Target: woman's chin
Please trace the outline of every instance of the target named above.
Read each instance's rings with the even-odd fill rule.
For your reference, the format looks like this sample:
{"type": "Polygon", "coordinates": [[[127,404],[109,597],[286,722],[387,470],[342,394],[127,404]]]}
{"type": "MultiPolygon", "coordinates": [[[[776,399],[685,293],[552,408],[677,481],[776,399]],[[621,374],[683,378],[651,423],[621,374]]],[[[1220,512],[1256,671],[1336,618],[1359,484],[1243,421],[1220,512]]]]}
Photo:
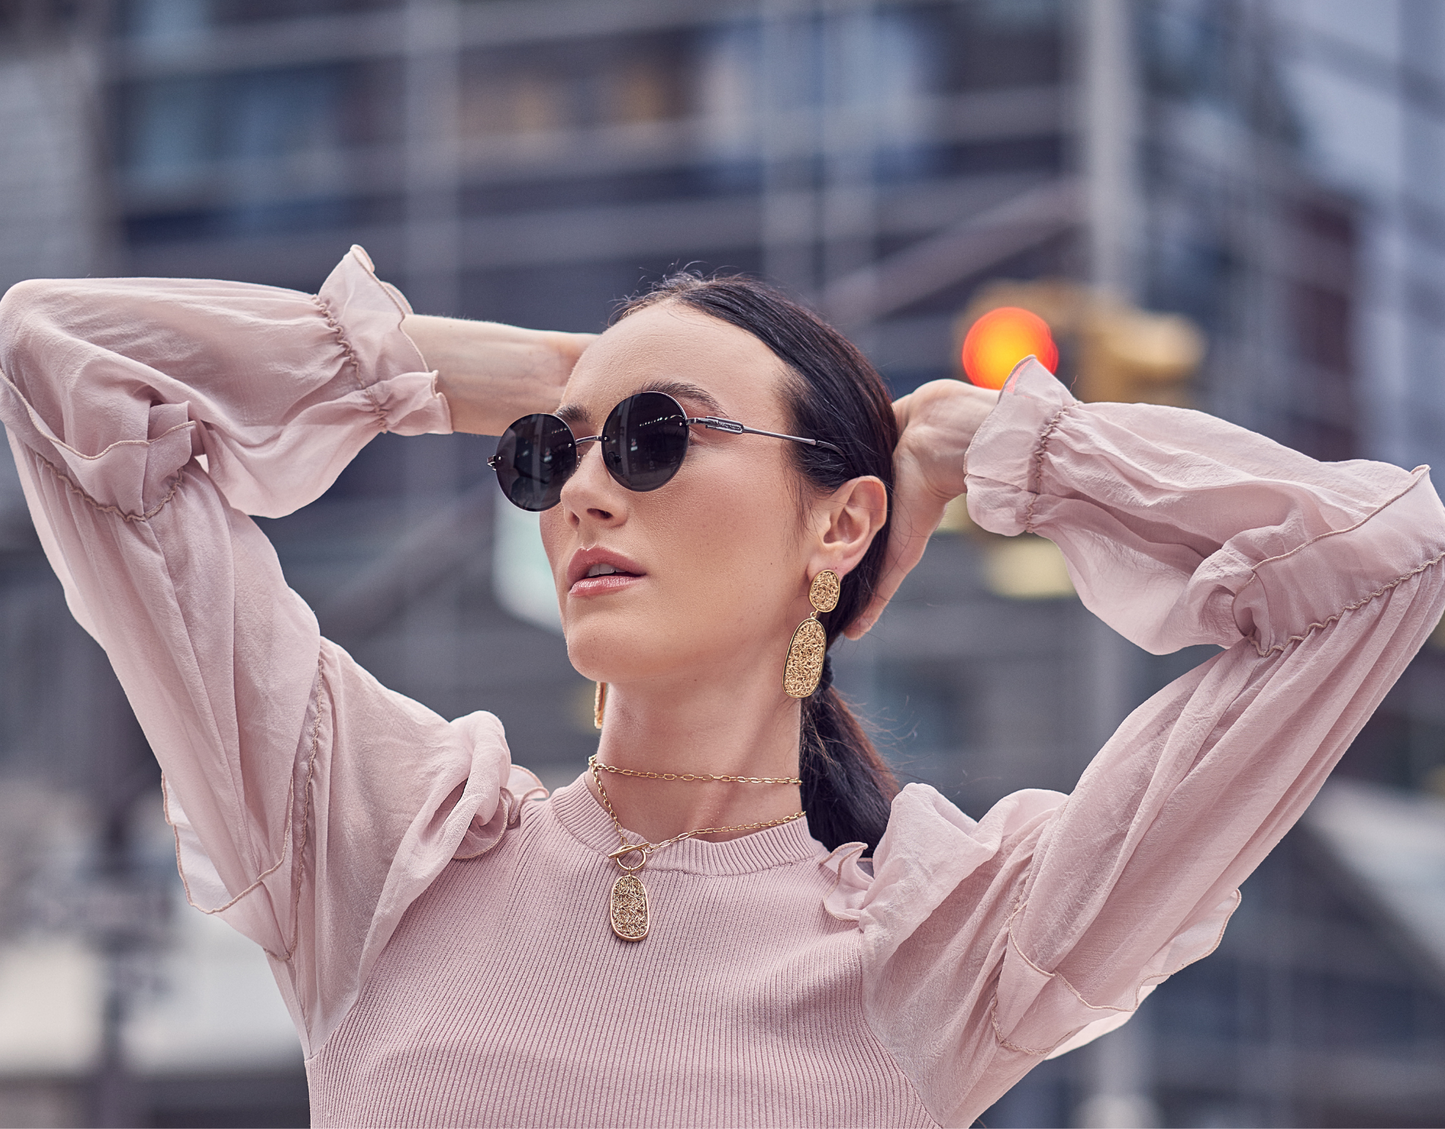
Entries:
{"type": "Polygon", "coordinates": [[[707,668],[709,656],[697,654],[694,647],[680,647],[677,633],[663,626],[659,631],[659,620],[639,623],[633,616],[605,623],[588,618],[569,624],[566,633],[568,656],[574,668],[587,679],[611,683],[637,683],[676,679],[690,670],[707,668]]]}
{"type": "Polygon", "coordinates": [[[586,615],[569,619],[565,632],[569,660],[577,671],[589,679],[607,682],[623,682],[651,678],[667,668],[666,641],[655,637],[647,625],[638,623],[635,617],[622,617],[586,615]]]}

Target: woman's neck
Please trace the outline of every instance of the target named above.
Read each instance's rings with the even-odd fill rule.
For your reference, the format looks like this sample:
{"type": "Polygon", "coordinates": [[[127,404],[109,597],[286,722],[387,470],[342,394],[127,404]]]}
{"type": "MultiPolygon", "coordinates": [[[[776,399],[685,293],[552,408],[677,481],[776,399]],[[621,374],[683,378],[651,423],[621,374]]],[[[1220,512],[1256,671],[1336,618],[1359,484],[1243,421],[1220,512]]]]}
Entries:
{"type": "MultiPolygon", "coordinates": [[[[781,694],[778,671],[751,671],[707,679],[610,685],[597,759],[604,764],[636,771],[770,777],[797,777],[800,715],[799,703],[781,694]]],[[[782,818],[800,810],[799,786],[641,779],[601,771],[601,783],[622,826],[653,843],[696,828],[734,826],[782,818]]],[[[735,838],[736,834],[707,836],[711,839],[735,838]]],[[[596,784],[589,773],[588,786],[596,793],[596,784]]]]}

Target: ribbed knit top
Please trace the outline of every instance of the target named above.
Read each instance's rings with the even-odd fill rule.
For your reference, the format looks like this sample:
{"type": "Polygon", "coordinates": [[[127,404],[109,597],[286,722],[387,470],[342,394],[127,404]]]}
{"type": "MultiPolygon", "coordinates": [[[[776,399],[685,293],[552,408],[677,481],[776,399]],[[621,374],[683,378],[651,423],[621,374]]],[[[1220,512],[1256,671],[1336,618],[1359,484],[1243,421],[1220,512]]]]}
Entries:
{"type": "Polygon", "coordinates": [[[798,822],[722,843],[684,841],[657,853],[643,873],[652,897],[652,934],[637,944],[616,939],[607,924],[612,824],[582,783],[549,797],[512,760],[498,719],[481,711],[451,721],[382,686],[321,634],[250,514],[280,516],[318,497],[374,434],[449,431],[448,406],[400,323],[408,307],[355,248],[315,294],[207,280],[93,279],[21,283],[0,300],[0,408],[39,536],[79,622],[104,645],[159,762],[188,898],[264,946],[307,1055],[315,1125],[967,1125],[1035,1064],[1123,1022],[1152,987],[1216,945],[1243,880],[1288,829],[1445,609],[1445,514],[1425,472],[1363,461],[1322,464],[1206,414],[1145,405],[1079,403],[1036,362],[1021,364],[967,452],[969,513],[985,530],[1046,535],[1062,548],[1081,600],[1115,630],[1153,652],[1211,643],[1221,651],[1140,706],[1101,749],[1071,794],[1025,789],[973,820],[928,786],[906,786],[867,868],[855,843],[826,853],[798,822]]]}
{"type": "Polygon", "coordinates": [[[519,822],[487,856],[452,862],[406,914],[351,1013],[308,1066],[315,1124],[398,1126],[463,1125],[935,1125],[904,1072],[869,1027],[862,1006],[863,938],[855,925],[826,914],[822,902],[838,878],[825,866],[826,853],[798,822],[722,843],[687,840],[658,852],[642,873],[653,909],[652,932],[642,943],[620,943],[608,926],[607,895],[619,869],[604,857],[618,842],[609,818],[581,779],[544,801],[525,804],[519,822]]]}

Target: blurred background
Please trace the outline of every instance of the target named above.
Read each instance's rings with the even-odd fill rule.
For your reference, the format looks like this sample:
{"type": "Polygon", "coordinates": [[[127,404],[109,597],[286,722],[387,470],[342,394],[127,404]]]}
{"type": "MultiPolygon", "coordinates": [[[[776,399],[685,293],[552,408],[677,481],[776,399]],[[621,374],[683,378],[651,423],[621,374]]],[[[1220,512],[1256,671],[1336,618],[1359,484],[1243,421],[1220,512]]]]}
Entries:
{"type": "MultiPolygon", "coordinates": [[[[855,338],[898,392],[959,371],[963,334],[996,306],[1033,310],[1057,342],[1059,374],[1083,397],[1193,404],[1323,458],[1445,463],[1445,5],[1430,0],[0,0],[0,288],[26,277],[98,274],[224,277],[313,290],[354,241],[420,310],[575,330],[601,329],[614,302],[680,265],[747,270],[778,280],[855,338]]],[[[306,1125],[300,1051],[259,950],[184,905],[159,804],[158,772],[101,652],[68,616],[7,463],[0,471],[0,1125],[306,1125]]],[[[1355,743],[1326,792],[1254,877],[1219,952],[1165,983],[1119,1032],[1037,1069],[982,1119],[989,1126],[1445,1125],[1445,635],[1438,631],[1355,743]]],[[[379,437],[319,503],[265,527],[324,628],[386,682],[450,716],[489,707],[505,721],[516,757],[554,786],[574,778],[594,745],[588,684],[568,667],[532,516],[494,504],[487,439],[379,437]]],[[[1147,657],[1085,613],[1050,542],[982,534],[957,506],[878,629],[840,654],[838,684],[867,711],[902,778],[932,782],[974,815],[1017,787],[1067,788],[1125,712],[1207,654],[1147,657]]]]}

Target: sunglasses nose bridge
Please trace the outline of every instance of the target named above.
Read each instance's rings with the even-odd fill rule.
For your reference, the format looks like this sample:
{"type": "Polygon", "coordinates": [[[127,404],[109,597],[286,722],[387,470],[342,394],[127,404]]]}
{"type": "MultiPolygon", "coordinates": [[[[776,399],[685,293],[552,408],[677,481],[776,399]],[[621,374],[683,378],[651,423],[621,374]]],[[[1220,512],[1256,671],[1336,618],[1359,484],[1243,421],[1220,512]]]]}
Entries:
{"type": "Polygon", "coordinates": [[[601,449],[600,436],[585,436],[574,440],[574,448],[575,454],[573,468],[568,477],[569,479],[574,478],[582,471],[585,460],[593,449],[601,449]]]}
{"type": "Polygon", "coordinates": [[[576,453],[573,467],[562,486],[559,499],[565,507],[574,511],[589,510],[615,512],[619,504],[617,499],[599,497],[598,491],[609,492],[617,488],[617,482],[602,454],[602,435],[593,435],[574,439],[576,453]],[[592,478],[598,472],[587,462],[594,450],[598,452],[595,460],[603,472],[600,480],[592,478]],[[576,497],[578,490],[587,492],[583,498],[576,497]]]}

